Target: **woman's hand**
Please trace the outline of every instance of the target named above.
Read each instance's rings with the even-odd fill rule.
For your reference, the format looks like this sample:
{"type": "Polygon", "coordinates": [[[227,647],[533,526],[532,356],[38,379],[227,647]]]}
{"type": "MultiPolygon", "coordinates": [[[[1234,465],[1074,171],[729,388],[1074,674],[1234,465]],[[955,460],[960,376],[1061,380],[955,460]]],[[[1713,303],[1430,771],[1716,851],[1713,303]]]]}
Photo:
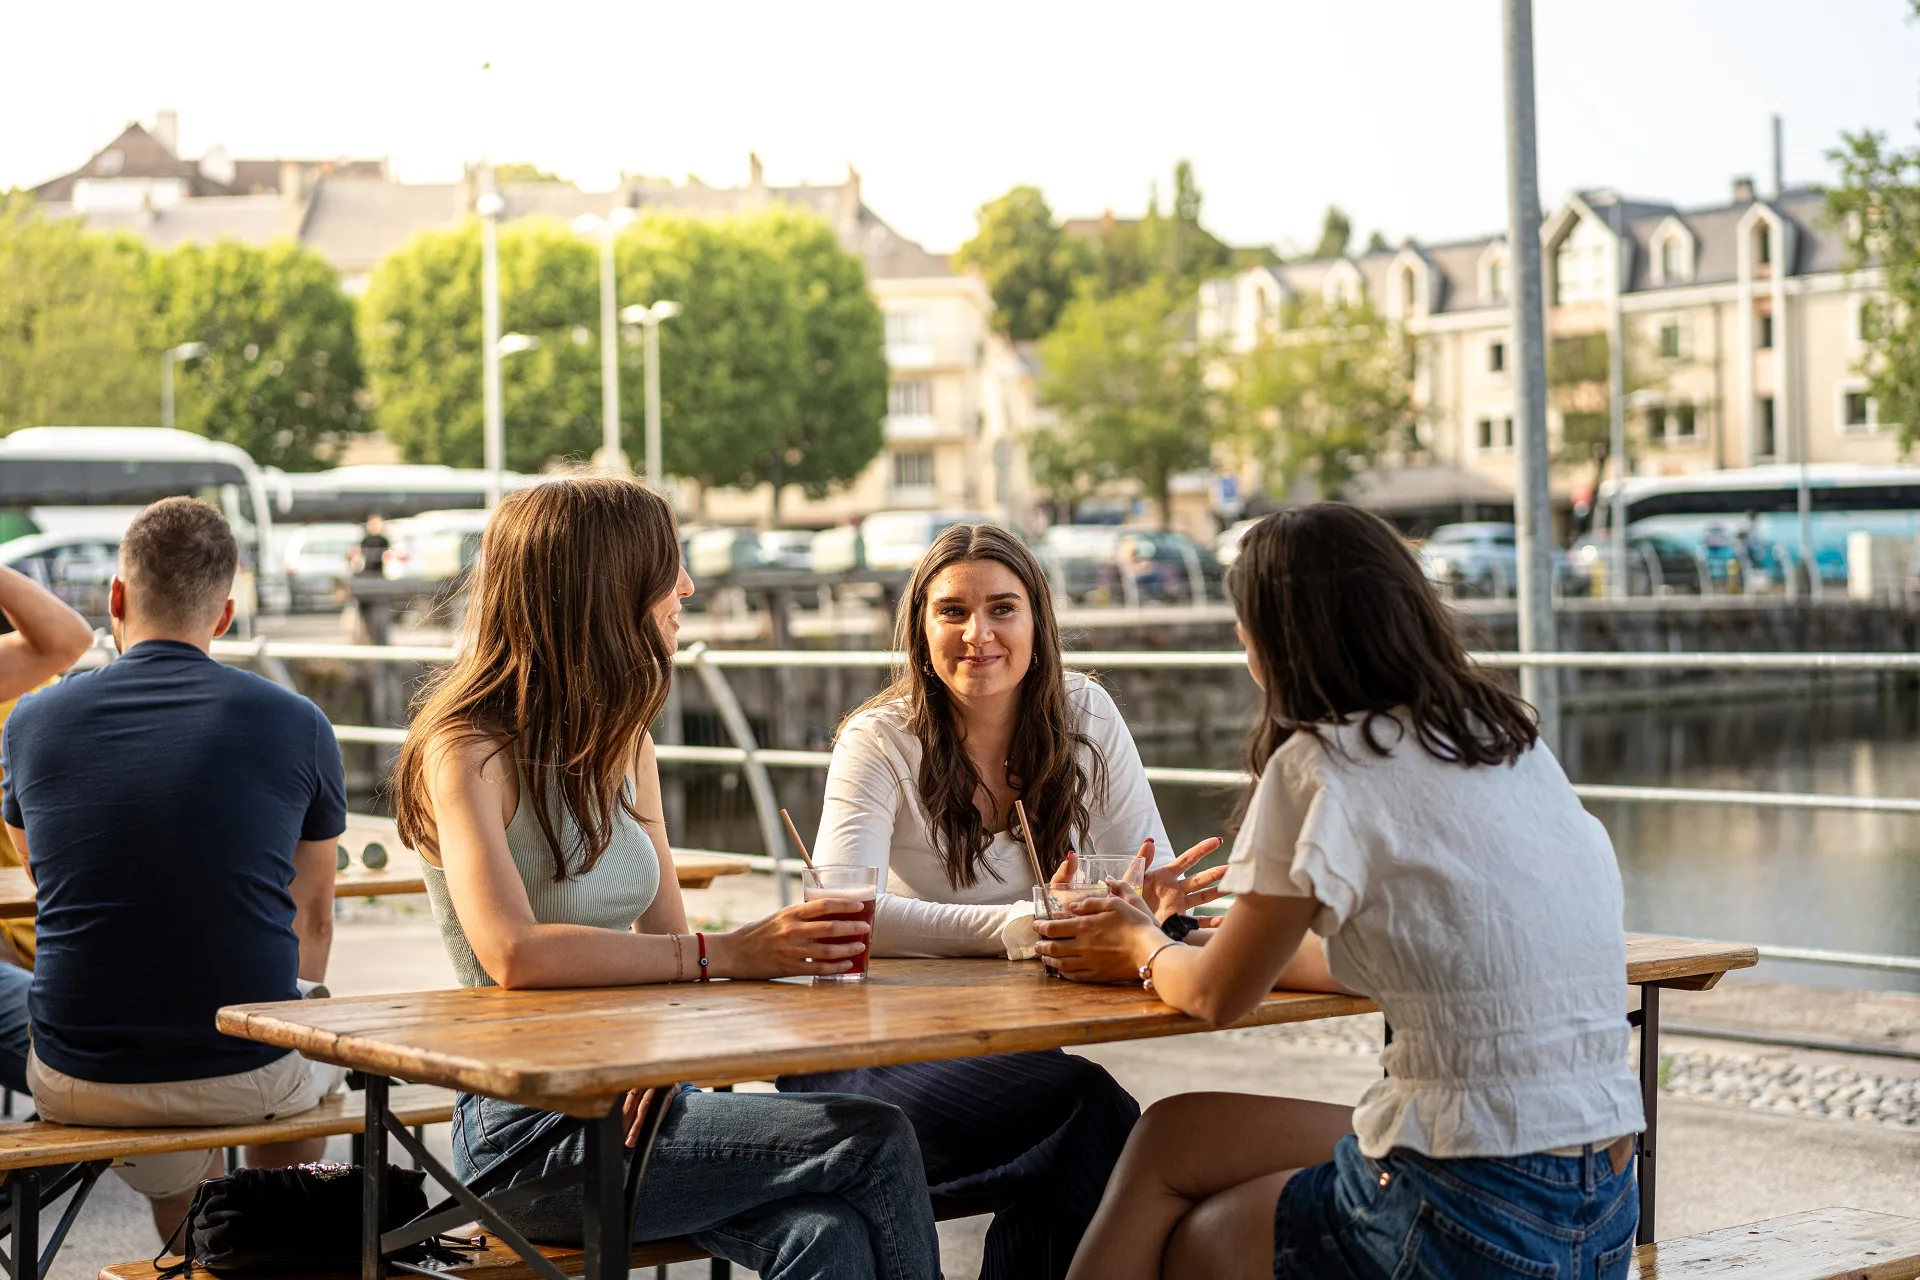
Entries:
{"type": "Polygon", "coordinates": [[[1137,980],[1139,967],[1155,949],[1169,941],[1153,920],[1140,896],[1125,885],[1120,893],[1085,899],[1073,904],[1066,919],[1037,919],[1033,924],[1041,939],[1036,947],[1043,961],[1062,975],[1080,982],[1101,983],[1137,980]]]}
{"type": "Polygon", "coordinates": [[[1217,883],[1227,874],[1224,866],[1210,869],[1186,878],[1185,873],[1200,861],[1217,850],[1223,842],[1216,837],[1203,840],[1166,865],[1156,868],[1151,867],[1155,841],[1150,837],[1143,843],[1138,856],[1147,868],[1140,889],[1140,895],[1156,921],[1163,921],[1172,915],[1187,913],[1193,908],[1212,901],[1222,895],[1217,883]]]}
{"type": "Polygon", "coordinates": [[[871,925],[848,918],[868,904],[850,899],[822,899],[794,905],[747,926],[707,938],[713,977],[760,979],[799,975],[847,973],[852,967],[851,960],[868,947],[871,925]]]}

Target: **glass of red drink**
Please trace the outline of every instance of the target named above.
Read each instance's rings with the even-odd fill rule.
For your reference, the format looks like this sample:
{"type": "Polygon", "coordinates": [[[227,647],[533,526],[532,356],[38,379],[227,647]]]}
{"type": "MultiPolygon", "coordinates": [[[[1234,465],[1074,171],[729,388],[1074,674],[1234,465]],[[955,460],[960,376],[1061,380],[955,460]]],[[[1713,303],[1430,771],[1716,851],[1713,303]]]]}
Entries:
{"type": "MultiPolygon", "coordinates": [[[[860,904],[857,911],[831,914],[822,918],[864,922],[871,930],[877,897],[877,872],[875,868],[851,865],[835,865],[810,868],[802,872],[804,900],[838,899],[855,901],[860,904]]],[[[861,981],[867,979],[870,945],[864,945],[859,954],[851,959],[852,967],[841,974],[815,974],[814,982],[861,981]]],[[[829,936],[826,941],[870,943],[871,933],[861,935],[829,936]]]]}

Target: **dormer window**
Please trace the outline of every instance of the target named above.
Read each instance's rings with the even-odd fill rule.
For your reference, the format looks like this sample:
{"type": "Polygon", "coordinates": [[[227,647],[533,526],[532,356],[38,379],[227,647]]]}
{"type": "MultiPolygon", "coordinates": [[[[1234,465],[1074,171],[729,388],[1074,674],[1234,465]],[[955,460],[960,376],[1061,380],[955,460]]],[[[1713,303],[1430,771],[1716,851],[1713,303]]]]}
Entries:
{"type": "Polygon", "coordinates": [[[1402,316],[1411,316],[1416,311],[1417,295],[1417,281],[1415,271],[1410,267],[1401,271],[1401,287],[1400,308],[1402,316]]]}
{"type": "Polygon", "coordinates": [[[1772,261],[1772,236],[1770,226],[1763,221],[1756,225],[1754,235],[1754,260],[1757,265],[1770,265],[1772,261]]]}
{"type": "Polygon", "coordinates": [[[1682,246],[1676,237],[1668,237],[1660,244],[1660,257],[1661,273],[1663,281],[1674,281],[1682,276],[1682,246]]]}
{"type": "Polygon", "coordinates": [[[1488,289],[1490,300],[1495,303],[1505,303],[1508,299],[1505,260],[1496,259],[1490,263],[1488,271],[1488,289]]]}
{"type": "Polygon", "coordinates": [[[99,175],[107,177],[115,176],[121,173],[124,167],[124,153],[117,149],[108,149],[99,155],[96,168],[99,175]]]}

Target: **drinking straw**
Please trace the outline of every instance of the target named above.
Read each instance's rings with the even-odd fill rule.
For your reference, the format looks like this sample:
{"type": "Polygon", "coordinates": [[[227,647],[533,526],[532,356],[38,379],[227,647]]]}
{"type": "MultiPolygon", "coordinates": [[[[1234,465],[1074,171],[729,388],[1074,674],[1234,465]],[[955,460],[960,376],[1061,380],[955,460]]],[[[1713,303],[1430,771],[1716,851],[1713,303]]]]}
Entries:
{"type": "Polygon", "coordinates": [[[1016,800],[1014,807],[1016,816],[1021,828],[1027,853],[1036,884],[1044,886],[1049,882],[1043,873],[1038,859],[1030,823],[1022,800],[1016,800]]]}
{"type": "Polygon", "coordinates": [[[781,808],[780,814],[791,840],[797,848],[804,863],[809,870],[815,869],[809,853],[787,809],[781,808]]]}

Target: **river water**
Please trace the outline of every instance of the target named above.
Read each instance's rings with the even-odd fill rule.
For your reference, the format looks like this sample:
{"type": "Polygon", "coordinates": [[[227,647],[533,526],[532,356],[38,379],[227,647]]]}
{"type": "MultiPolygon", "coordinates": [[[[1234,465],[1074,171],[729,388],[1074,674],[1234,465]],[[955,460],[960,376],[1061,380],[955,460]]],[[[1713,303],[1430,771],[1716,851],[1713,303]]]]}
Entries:
{"type": "MultiPolygon", "coordinates": [[[[1920,816],[1748,809],[1720,806],[1595,802],[1589,806],[1611,832],[1622,870],[1629,930],[1920,957],[1920,816]]],[[[1880,796],[1920,796],[1920,696],[1885,688],[1881,692],[1805,693],[1758,701],[1567,712],[1562,759],[1574,781],[1880,796]]],[[[685,832],[675,834],[690,847],[759,851],[759,841],[744,787],[726,770],[688,774],[685,832]]],[[[1191,787],[1160,787],[1159,800],[1171,835],[1181,847],[1222,830],[1235,796],[1191,787]]],[[[1758,976],[1825,985],[1920,990],[1920,975],[1768,962],[1758,976]]],[[[1226,768],[1240,764],[1236,743],[1162,739],[1139,744],[1148,764],[1226,768]]],[[[819,777],[782,790],[805,831],[818,816],[819,777]]]]}

